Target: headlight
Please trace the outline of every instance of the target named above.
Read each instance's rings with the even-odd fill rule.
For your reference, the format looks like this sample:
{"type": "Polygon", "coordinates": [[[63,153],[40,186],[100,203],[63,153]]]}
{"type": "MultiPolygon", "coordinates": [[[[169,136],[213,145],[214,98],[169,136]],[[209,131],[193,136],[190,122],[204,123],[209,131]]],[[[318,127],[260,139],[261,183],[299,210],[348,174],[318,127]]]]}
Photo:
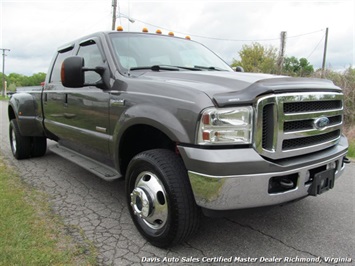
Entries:
{"type": "Polygon", "coordinates": [[[199,124],[198,133],[198,144],[204,145],[219,144],[251,144],[252,140],[252,131],[253,109],[250,105],[245,107],[223,108],[224,109],[209,108],[203,111],[199,124]]]}

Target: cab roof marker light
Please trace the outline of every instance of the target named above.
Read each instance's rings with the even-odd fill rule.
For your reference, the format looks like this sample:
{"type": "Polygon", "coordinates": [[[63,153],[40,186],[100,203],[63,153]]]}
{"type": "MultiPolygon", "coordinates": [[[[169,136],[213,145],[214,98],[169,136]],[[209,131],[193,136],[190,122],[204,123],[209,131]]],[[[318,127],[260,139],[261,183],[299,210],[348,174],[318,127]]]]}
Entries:
{"type": "Polygon", "coordinates": [[[148,30],[145,26],[142,30],[142,32],[147,33],[148,33],[148,30]]]}
{"type": "Polygon", "coordinates": [[[121,26],[117,26],[116,30],[119,31],[123,31],[123,27],[121,26]]]}
{"type": "Polygon", "coordinates": [[[157,29],[156,32],[156,34],[162,34],[162,31],[159,29],[157,29]]]}
{"type": "Polygon", "coordinates": [[[170,36],[174,36],[174,33],[173,32],[169,32],[168,35],[170,36]]]}
{"type": "Polygon", "coordinates": [[[186,36],[185,39],[190,40],[191,40],[191,37],[190,36],[186,36]]]}

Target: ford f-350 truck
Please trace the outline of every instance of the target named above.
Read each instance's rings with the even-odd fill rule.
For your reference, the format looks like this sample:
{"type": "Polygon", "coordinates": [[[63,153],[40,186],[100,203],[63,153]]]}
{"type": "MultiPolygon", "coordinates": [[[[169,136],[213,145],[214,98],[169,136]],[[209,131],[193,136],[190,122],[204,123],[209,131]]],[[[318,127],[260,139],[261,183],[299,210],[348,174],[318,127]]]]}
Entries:
{"type": "Polygon", "coordinates": [[[133,221],[140,233],[155,246],[166,247],[186,240],[198,227],[201,210],[205,213],[281,204],[297,200],[310,195],[315,196],[333,188],[335,180],[343,173],[348,143],[342,134],[343,116],[343,94],[341,89],[328,80],[295,78],[253,73],[235,72],[215,54],[202,45],[191,40],[158,34],[123,32],[99,32],[74,41],[58,49],[52,61],[42,90],[14,94],[10,100],[8,108],[10,141],[13,154],[18,160],[45,155],[47,148],[47,138],[56,141],[50,150],[80,165],[105,180],[125,178],[127,203],[133,221]]]}

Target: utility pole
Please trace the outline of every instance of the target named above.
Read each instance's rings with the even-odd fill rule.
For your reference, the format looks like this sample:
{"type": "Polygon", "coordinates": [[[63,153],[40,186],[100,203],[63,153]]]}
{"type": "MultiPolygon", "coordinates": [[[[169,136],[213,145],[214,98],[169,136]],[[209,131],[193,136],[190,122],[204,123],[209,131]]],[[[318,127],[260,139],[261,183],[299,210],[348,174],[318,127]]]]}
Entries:
{"type": "Polygon", "coordinates": [[[10,51],[10,49],[0,48],[0,50],[2,50],[3,61],[2,76],[2,85],[3,85],[1,93],[2,96],[6,96],[5,93],[5,84],[6,86],[5,81],[5,61],[6,51],[10,51]]]}
{"type": "Polygon", "coordinates": [[[287,32],[286,31],[282,31],[280,35],[280,48],[278,61],[277,63],[279,74],[283,73],[282,72],[283,65],[285,52],[286,40],[286,36],[287,32]]]}
{"type": "Polygon", "coordinates": [[[325,72],[326,56],[327,51],[328,35],[328,28],[326,28],[325,38],[324,49],[323,58],[322,69],[321,74],[321,78],[325,78],[325,72]]]}
{"type": "Polygon", "coordinates": [[[112,20],[112,30],[115,30],[116,22],[116,16],[117,16],[116,14],[117,10],[116,12],[117,8],[117,0],[112,0],[113,13],[112,20]]]}

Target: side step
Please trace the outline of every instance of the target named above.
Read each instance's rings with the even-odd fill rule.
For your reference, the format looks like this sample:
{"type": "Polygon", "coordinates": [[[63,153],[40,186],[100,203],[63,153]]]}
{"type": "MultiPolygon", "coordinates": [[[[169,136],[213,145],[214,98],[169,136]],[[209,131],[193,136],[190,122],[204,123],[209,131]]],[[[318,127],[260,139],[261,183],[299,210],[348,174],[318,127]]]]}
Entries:
{"type": "Polygon", "coordinates": [[[101,163],[89,158],[76,152],[64,147],[56,143],[55,145],[48,147],[49,150],[58,155],[80,166],[99,177],[107,181],[112,181],[122,177],[122,175],[114,169],[101,163]]]}

